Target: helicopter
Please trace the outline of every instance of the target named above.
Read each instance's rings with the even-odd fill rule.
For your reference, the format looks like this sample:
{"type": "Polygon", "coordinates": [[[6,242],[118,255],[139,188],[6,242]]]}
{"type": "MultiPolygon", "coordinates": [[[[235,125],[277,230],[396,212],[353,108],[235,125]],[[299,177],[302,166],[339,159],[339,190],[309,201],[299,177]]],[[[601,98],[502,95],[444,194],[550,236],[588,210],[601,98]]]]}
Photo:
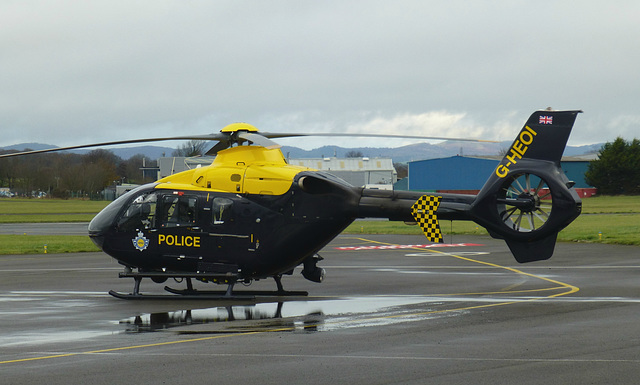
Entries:
{"type": "MultiPolygon", "coordinates": [[[[130,140],[8,154],[3,157],[126,143],[184,139],[213,140],[219,141],[206,154],[215,156],[211,165],[188,170],[133,189],[111,203],[93,218],[88,227],[89,236],[98,247],[125,267],[118,277],[135,279],[132,293],[109,292],[115,297],[125,299],[160,298],[234,298],[259,295],[307,295],[307,292],[285,291],[281,279],[302,265],[302,276],[313,282],[322,282],[326,271],[317,265],[322,259],[318,252],[357,218],[382,218],[419,225],[430,242],[443,242],[438,220],[470,220],[487,229],[491,237],[504,239],[515,259],[521,263],[543,260],[552,257],[558,232],[571,223],[581,212],[581,200],[560,166],[560,160],[579,110],[557,111],[548,109],[536,111],[530,116],[496,168],[477,195],[444,193],[432,194],[410,191],[380,190],[354,186],[327,172],[288,164],[274,139],[292,136],[309,136],[317,134],[264,133],[247,123],[236,123],[223,128],[219,134],[130,140]],[[165,288],[170,295],[141,294],[140,285],[143,277],[160,284],[170,279],[186,283],[186,289],[165,288]],[[278,289],[272,292],[252,291],[235,292],[233,285],[272,278],[278,289]],[[225,291],[206,291],[194,289],[192,280],[227,285],[225,291]]],[[[318,134],[322,136],[349,136],[349,134],[318,134]]],[[[387,137],[408,137],[400,135],[365,135],[387,137]]]]}

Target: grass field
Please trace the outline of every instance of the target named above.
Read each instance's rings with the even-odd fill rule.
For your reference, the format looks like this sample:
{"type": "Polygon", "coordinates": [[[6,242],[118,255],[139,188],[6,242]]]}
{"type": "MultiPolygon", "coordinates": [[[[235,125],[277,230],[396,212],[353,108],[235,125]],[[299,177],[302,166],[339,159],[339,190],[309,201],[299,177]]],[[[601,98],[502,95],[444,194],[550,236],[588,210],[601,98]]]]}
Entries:
{"type": "MultiPolygon", "coordinates": [[[[105,201],[38,199],[6,198],[0,200],[0,223],[49,223],[72,222],[88,222],[110,202],[105,201]]],[[[47,253],[62,253],[96,251],[100,251],[87,236],[57,236],[35,235],[0,235],[0,255],[13,254],[36,254],[45,252],[45,244],[47,253]]]]}
{"type": "Polygon", "coordinates": [[[29,254],[38,254],[51,253],[63,253],[100,251],[93,243],[88,236],[76,235],[78,236],[58,236],[36,235],[0,235],[0,255],[29,254]]]}
{"type": "Polygon", "coordinates": [[[75,200],[37,199],[5,198],[0,200],[0,223],[48,223],[71,222],[87,222],[111,202],[103,201],[75,200]]]}
{"type": "MultiPolygon", "coordinates": [[[[559,241],[636,245],[640,245],[640,196],[618,196],[616,197],[596,197],[583,200],[583,214],[559,234],[559,241]]],[[[32,222],[36,223],[79,222],[87,222],[110,202],[99,201],[29,199],[0,199],[0,223],[15,223],[32,222]]],[[[24,235],[0,235],[0,254],[26,254],[43,253],[45,243],[49,253],[99,251],[87,236],[46,236],[24,235]]],[[[380,220],[366,221],[355,221],[344,233],[357,234],[422,234],[419,226],[410,226],[403,223],[380,220]]],[[[486,230],[472,222],[455,221],[441,221],[440,226],[446,242],[447,236],[459,234],[487,234],[486,230]]]]}
{"type": "MultiPolygon", "coordinates": [[[[570,225],[559,233],[558,240],[562,241],[603,243],[612,244],[640,245],[640,213],[635,214],[584,214],[579,217],[570,225]]],[[[344,233],[357,234],[422,234],[419,226],[411,226],[396,222],[382,221],[356,221],[346,229],[344,233]]],[[[440,227],[446,242],[448,235],[473,234],[480,235],[488,235],[487,231],[473,222],[453,221],[440,221],[440,227]]]]}
{"type": "MultiPolygon", "coordinates": [[[[640,196],[617,196],[613,197],[596,197],[583,200],[583,210],[581,215],[570,225],[559,233],[558,239],[562,241],[581,242],[592,242],[612,244],[640,245],[640,196]]],[[[410,226],[403,223],[384,221],[356,221],[344,231],[348,233],[357,234],[422,234],[419,226],[410,226]]],[[[488,231],[472,222],[458,221],[441,221],[440,226],[446,242],[446,235],[469,234],[486,235],[488,231]]]]}

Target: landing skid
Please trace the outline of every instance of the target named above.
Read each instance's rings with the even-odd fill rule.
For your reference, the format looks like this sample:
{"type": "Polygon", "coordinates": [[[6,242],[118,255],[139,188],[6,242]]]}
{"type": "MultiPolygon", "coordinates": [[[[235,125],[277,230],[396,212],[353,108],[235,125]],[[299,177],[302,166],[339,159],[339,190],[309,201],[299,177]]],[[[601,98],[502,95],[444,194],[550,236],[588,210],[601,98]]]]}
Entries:
{"type": "MultiPolygon", "coordinates": [[[[249,297],[254,298],[257,296],[308,296],[308,291],[260,291],[244,290],[239,292],[235,292],[231,295],[236,298],[245,298],[249,297]]],[[[223,298],[228,298],[227,292],[223,291],[208,291],[194,290],[192,291],[179,289],[175,289],[165,286],[165,291],[182,296],[192,296],[197,298],[205,296],[213,296],[217,295],[223,298]]]]}
{"type": "Polygon", "coordinates": [[[229,296],[213,294],[186,294],[182,295],[168,294],[144,294],[122,293],[111,290],[109,294],[118,299],[133,300],[177,300],[175,299],[184,300],[226,300],[255,299],[255,296],[247,295],[235,295],[229,296]]]}
{"type": "Polygon", "coordinates": [[[217,275],[197,273],[168,273],[162,272],[144,273],[127,271],[119,274],[119,278],[134,278],[134,289],[132,293],[121,293],[110,289],[109,294],[116,298],[129,300],[136,299],[167,299],[200,300],[204,299],[223,300],[242,300],[253,299],[257,296],[307,296],[309,292],[303,291],[285,291],[281,282],[281,276],[273,276],[277,286],[277,291],[246,291],[234,292],[233,288],[238,279],[237,275],[217,275]],[[144,294],[140,293],[140,284],[143,278],[161,279],[170,278],[185,278],[187,283],[187,289],[176,289],[165,286],[165,290],[171,294],[144,294]],[[211,291],[197,290],[193,288],[192,278],[211,280],[212,281],[216,280],[227,282],[227,291],[211,291]]]}

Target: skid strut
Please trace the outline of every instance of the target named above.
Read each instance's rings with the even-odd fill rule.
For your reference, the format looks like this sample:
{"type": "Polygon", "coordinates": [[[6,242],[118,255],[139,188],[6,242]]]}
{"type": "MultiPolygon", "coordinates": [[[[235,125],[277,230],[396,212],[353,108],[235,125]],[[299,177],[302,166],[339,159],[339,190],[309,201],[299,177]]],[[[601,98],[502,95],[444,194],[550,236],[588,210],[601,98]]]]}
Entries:
{"type": "Polygon", "coordinates": [[[109,294],[120,299],[216,299],[220,300],[229,299],[253,299],[257,296],[307,296],[309,292],[303,291],[285,291],[281,282],[281,275],[273,276],[277,286],[277,291],[233,291],[234,287],[239,279],[237,274],[184,273],[172,272],[138,272],[126,271],[119,274],[120,278],[134,278],[134,288],[132,293],[122,293],[111,290],[109,294]],[[143,278],[149,278],[158,280],[172,278],[182,278],[186,280],[187,289],[176,289],[166,286],[163,288],[168,292],[173,294],[142,294],[140,291],[140,285],[143,278]],[[197,279],[205,281],[211,281],[224,282],[228,285],[226,291],[217,291],[197,290],[193,288],[192,279],[197,279]]]}

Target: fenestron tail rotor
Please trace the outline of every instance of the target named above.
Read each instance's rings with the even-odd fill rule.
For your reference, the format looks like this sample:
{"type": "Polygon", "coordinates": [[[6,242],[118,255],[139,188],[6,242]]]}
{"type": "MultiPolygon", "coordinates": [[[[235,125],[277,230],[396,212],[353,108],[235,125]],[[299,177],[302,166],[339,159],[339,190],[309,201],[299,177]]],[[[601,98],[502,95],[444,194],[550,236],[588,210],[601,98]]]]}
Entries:
{"type": "Polygon", "coordinates": [[[510,228],[518,232],[527,232],[534,231],[542,227],[548,220],[551,214],[553,206],[553,197],[545,180],[531,173],[519,173],[509,177],[500,193],[497,202],[501,217],[504,223],[510,228]]]}

